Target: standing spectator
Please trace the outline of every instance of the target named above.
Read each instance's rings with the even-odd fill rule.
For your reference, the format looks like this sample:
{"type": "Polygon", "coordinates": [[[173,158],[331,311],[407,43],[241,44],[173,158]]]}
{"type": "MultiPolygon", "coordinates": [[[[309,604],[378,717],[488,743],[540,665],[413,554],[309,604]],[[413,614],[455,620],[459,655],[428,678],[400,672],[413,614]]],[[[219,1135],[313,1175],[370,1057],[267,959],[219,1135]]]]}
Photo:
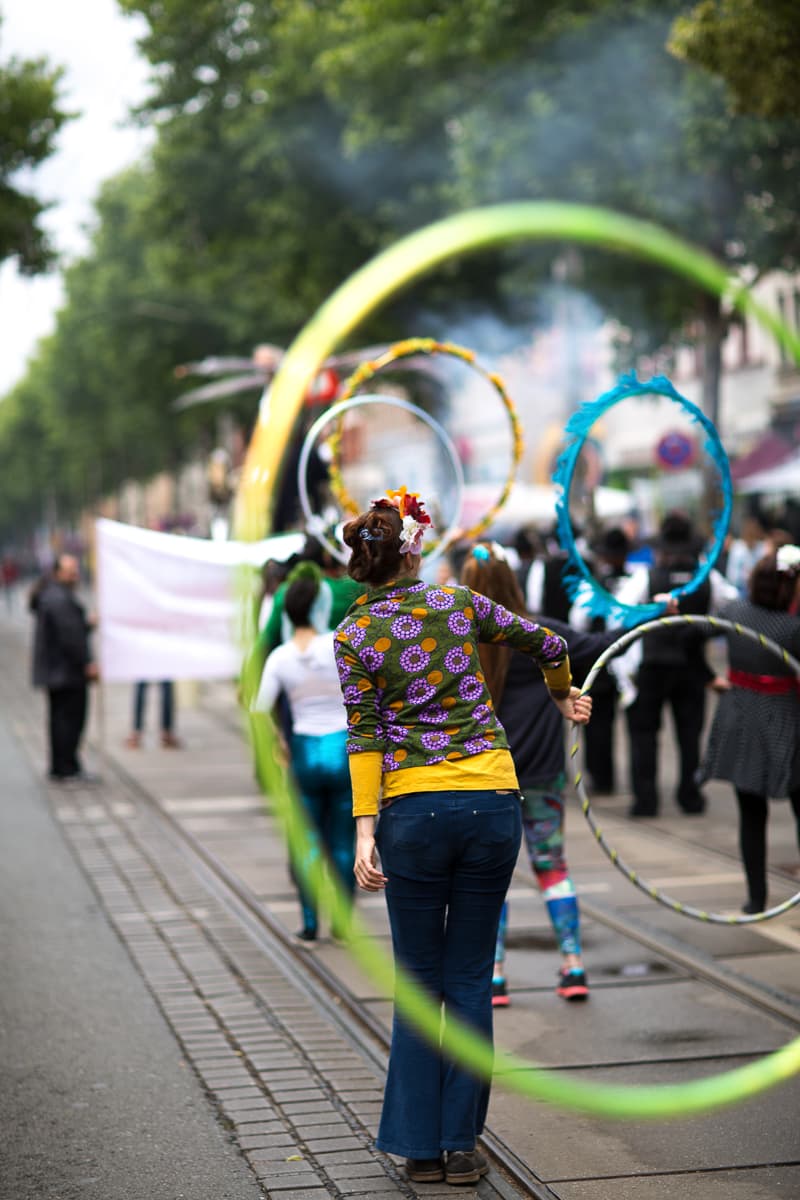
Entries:
{"type": "MultiPolygon", "coordinates": [[[[312,624],[318,633],[335,628],[359,593],[359,586],[343,572],[342,567],[313,535],[307,535],[305,545],[297,561],[314,563],[320,568],[322,581],[311,615],[312,624]]],[[[258,639],[257,652],[265,655],[290,636],[289,624],[283,619],[285,595],[289,585],[288,578],[276,588],[268,617],[258,639]]]]}
{"type": "MultiPolygon", "coordinates": [[[[615,789],[614,732],[618,695],[617,678],[604,667],[598,674],[592,687],[592,719],[585,732],[585,762],[594,795],[611,795],[615,789]]],[[[605,530],[592,547],[595,557],[595,577],[612,596],[616,596],[630,574],[626,564],[632,546],[623,529],[615,527],[605,530]]],[[[592,611],[592,590],[586,582],[582,582],[578,589],[569,617],[569,625],[577,630],[598,632],[607,628],[607,618],[592,611]]]]}
{"type": "Polygon", "coordinates": [[[765,539],[765,532],[758,518],[754,516],[747,516],[743,519],[739,536],[732,540],[729,548],[725,573],[727,579],[736,588],[741,598],[747,598],[749,590],[748,586],[750,573],[757,562],[764,556],[768,548],[765,539]]]}
{"type": "MultiPolygon", "coordinates": [[[[748,899],[742,910],[746,913],[762,912],[767,906],[766,837],[769,798],[790,798],[800,842],[800,695],[793,669],[750,639],[727,632],[729,667],[727,680],[717,683],[722,693],[713,722],[703,768],[704,778],[728,780],[734,786],[738,803],[740,849],[748,886],[748,899]]],[[[736,601],[723,610],[723,616],[771,639],[800,659],[800,618],[789,614],[800,586],[800,547],[786,546],[758,562],[750,574],[749,599],[736,601]]]]}
{"type": "MultiPolygon", "coordinates": [[[[688,815],[704,813],[705,801],[697,781],[700,758],[700,739],[704,720],[706,688],[713,678],[704,655],[704,635],[688,627],[670,627],[644,634],[641,644],[641,660],[636,679],[638,694],[627,711],[630,748],[630,774],[634,800],[629,815],[633,817],[656,817],[659,808],[657,747],[663,707],[667,703],[672,711],[678,743],[680,771],[676,800],[681,811],[688,815]]],[[[623,604],[647,603],[688,583],[698,569],[698,548],[689,519],[679,512],[667,513],[661,525],[655,566],[635,572],[620,588],[616,597],[623,604]]],[[[701,614],[720,611],[723,605],[737,598],[736,589],[715,570],[692,594],[681,597],[677,612],[701,614]]]]}
{"type": "Polygon", "coordinates": [[[270,558],[262,566],[261,573],[262,589],[258,599],[257,626],[259,633],[263,630],[270,616],[276,592],[286,577],[288,568],[285,563],[270,558]]]}
{"type": "MultiPolygon", "coordinates": [[[[161,703],[160,710],[160,722],[161,744],[164,749],[182,749],[182,743],[174,732],[174,686],[172,681],[166,680],[159,683],[161,703]]],[[[134,712],[133,729],[126,740],[126,746],[130,749],[141,748],[143,732],[148,681],[139,681],[134,686],[134,712]]]]}
{"type": "MultiPolygon", "coordinates": [[[[311,857],[317,859],[323,852],[348,893],[354,889],[354,825],[352,817],[352,797],[346,747],[346,715],[339,684],[332,632],[318,633],[312,622],[313,610],[324,581],[320,570],[310,563],[302,563],[291,571],[284,599],[284,612],[291,626],[291,637],[267,657],[253,711],[271,713],[282,693],[288,703],[291,731],[288,736],[288,752],[294,776],[313,831],[311,857]]],[[[304,943],[314,943],[318,933],[318,914],[312,898],[293,874],[300,894],[303,924],[297,936],[304,943]]]]}
{"type": "MultiPolygon", "coordinates": [[[[562,719],[551,701],[541,675],[530,656],[511,651],[500,645],[482,645],[479,651],[482,668],[499,719],[507,735],[521,792],[523,830],[530,862],[543,897],[562,957],[556,992],[567,1001],[584,1001],[589,991],[582,959],[579,908],[575,887],[569,874],[564,848],[564,792],[566,784],[566,763],[562,719]]],[[[526,616],[524,599],[517,580],[500,547],[479,542],[468,557],[462,571],[462,583],[511,611],[526,616]]],[[[579,632],[549,616],[534,617],[569,642],[571,666],[588,669],[596,657],[615,639],[616,634],[579,632]]],[[[506,1007],[509,1003],[505,964],[505,936],[508,919],[508,902],[504,902],[496,948],[493,983],[493,1006],[506,1007]]]]}
{"type": "Polygon", "coordinates": [[[564,574],[569,562],[567,553],[556,546],[552,547],[536,535],[535,531],[528,530],[526,535],[529,546],[529,566],[524,581],[520,580],[528,612],[545,612],[564,622],[568,620],[571,603],[570,595],[564,582],[564,574]]]}
{"type": "Polygon", "coordinates": [[[7,610],[11,611],[12,607],[12,590],[19,578],[20,572],[17,560],[10,554],[4,554],[0,563],[0,579],[5,593],[7,610]]]}
{"type": "Polygon", "coordinates": [[[640,519],[634,513],[622,518],[620,525],[623,532],[628,539],[630,547],[627,559],[628,566],[640,565],[650,567],[654,564],[654,554],[649,539],[643,536],[640,519]]]}
{"type": "Polygon", "coordinates": [[[91,658],[89,643],[89,626],[84,609],[75,596],[75,590],[80,578],[79,564],[74,556],[62,553],[56,561],[52,575],[44,578],[32,589],[30,607],[36,619],[33,655],[33,685],[47,690],[49,710],[50,779],[56,783],[77,778],[89,782],[92,778],[84,773],[78,757],[78,749],[85,723],[87,710],[88,682],[97,678],[97,669],[91,658]]]}
{"type": "MultiPolygon", "coordinates": [[[[344,540],[353,552],[347,571],[368,589],[338,626],[336,651],[348,721],[348,747],[357,830],[355,876],[366,891],[385,889],[395,958],[443,1009],[445,1022],[455,1015],[490,1040],[492,1033],[492,966],[500,913],[519,850],[521,826],[518,784],[504,731],[492,707],[477,651],[479,642],[502,641],[531,656],[540,666],[555,704],[567,720],[587,721],[591,703],[574,695],[564,639],[463,587],[427,585],[418,579],[424,530],[431,522],[418,498],[402,488],[374,502],[371,509],[344,525],[344,540]],[[376,868],[376,845],[381,857],[382,872],[376,868]]],[[[415,1182],[474,1183],[489,1169],[475,1142],[484,1125],[490,1085],[441,1055],[396,1010],[378,1145],[385,1152],[406,1156],[408,1178],[415,1182]]]]}

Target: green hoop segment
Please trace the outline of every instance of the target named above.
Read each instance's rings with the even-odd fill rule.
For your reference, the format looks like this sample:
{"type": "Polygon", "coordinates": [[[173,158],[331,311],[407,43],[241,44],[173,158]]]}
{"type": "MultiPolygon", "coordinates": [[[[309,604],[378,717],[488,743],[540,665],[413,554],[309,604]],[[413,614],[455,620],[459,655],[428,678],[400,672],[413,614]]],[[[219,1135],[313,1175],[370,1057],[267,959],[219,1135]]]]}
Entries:
{"type": "MultiPolygon", "coordinates": [[[[453,257],[522,240],[566,239],[603,246],[663,265],[754,316],[800,362],[800,340],[785,325],[756,303],[745,287],[706,252],[653,225],[603,209],[568,204],[526,202],[473,210],[439,221],[397,241],[345,281],[312,318],[290,348],[272,385],[271,401],[255,429],[243,469],[234,516],[235,536],[252,541],[265,535],[286,449],[308,387],[326,356],[372,311],[419,276],[453,257]]],[[[781,1049],[743,1067],[708,1078],[675,1085],[627,1087],[594,1084],[502,1055],[503,1083],[512,1090],[571,1109],[616,1118],[657,1119],[690,1115],[737,1102],[787,1079],[800,1070],[800,1037],[781,1049]]],[[[484,1078],[491,1078],[495,1063],[491,1046],[455,1020],[441,1030],[441,1010],[398,970],[395,992],[398,1009],[447,1054],[484,1078]]],[[[298,865],[309,837],[300,805],[288,792],[284,770],[275,755],[275,738],[266,721],[252,722],[255,751],[286,832],[292,857],[298,865]]],[[[319,896],[323,910],[361,935],[366,932],[356,913],[350,915],[345,895],[326,884],[318,861],[305,873],[308,886],[319,896]]],[[[367,938],[352,941],[353,955],[374,982],[390,991],[394,964],[367,938]]]]}

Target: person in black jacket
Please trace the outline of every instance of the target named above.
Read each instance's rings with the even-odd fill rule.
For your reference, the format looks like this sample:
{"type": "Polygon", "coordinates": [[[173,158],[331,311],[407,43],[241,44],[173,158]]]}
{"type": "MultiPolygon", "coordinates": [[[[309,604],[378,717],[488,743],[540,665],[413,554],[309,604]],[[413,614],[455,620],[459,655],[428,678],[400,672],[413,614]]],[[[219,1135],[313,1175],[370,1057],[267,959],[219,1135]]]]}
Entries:
{"type": "Polygon", "coordinates": [[[50,779],[57,783],[84,775],[78,756],[78,749],[86,719],[88,681],[97,677],[97,669],[91,658],[89,642],[89,626],[84,609],[75,596],[75,589],[80,577],[78,560],[71,555],[63,554],[57,559],[52,573],[35,587],[30,598],[30,607],[36,618],[33,655],[33,685],[47,690],[49,711],[50,779]]]}
{"type": "MultiPolygon", "coordinates": [[[[480,646],[481,665],[499,719],[506,733],[521,791],[524,836],[530,861],[563,957],[556,992],[567,1001],[582,1001],[588,997],[588,985],[582,959],[578,900],[568,870],[564,849],[564,798],[566,763],[562,720],[551,721],[548,692],[536,670],[531,670],[525,656],[496,645],[480,646]]],[[[472,550],[462,567],[462,583],[516,613],[526,615],[525,601],[514,572],[506,561],[501,547],[493,543],[478,543],[472,550]]],[[[547,614],[534,618],[569,642],[571,664],[584,671],[617,636],[613,633],[581,633],[547,614]]],[[[504,904],[497,941],[493,986],[493,1006],[505,1008],[509,1003],[504,963],[508,905],[504,904]]]]}
{"type": "MultiPolygon", "coordinates": [[[[658,774],[658,741],[663,709],[668,704],[673,714],[679,757],[679,776],[676,795],[677,806],[686,815],[701,815],[705,809],[705,800],[699,785],[700,743],[705,713],[705,693],[715,678],[705,659],[705,634],[688,626],[659,629],[644,635],[641,642],[641,662],[636,679],[638,695],[627,711],[630,749],[630,767],[633,802],[628,814],[632,817],[656,817],[659,809],[658,774]]],[[[618,590],[615,598],[623,604],[639,604],[663,597],[690,582],[698,568],[698,542],[689,519],[681,512],[666,513],[660,528],[655,566],[631,575],[618,590]]],[[[723,605],[738,599],[738,590],[714,569],[695,591],[681,597],[676,609],[682,614],[718,613],[723,605]]]]}
{"type": "MultiPolygon", "coordinates": [[[[603,667],[592,685],[593,706],[591,723],[586,727],[585,742],[585,766],[591,782],[591,791],[594,796],[614,794],[615,788],[614,732],[616,720],[618,689],[617,681],[611,672],[603,667]]],[[[612,595],[616,595],[630,574],[625,564],[632,545],[622,527],[613,527],[605,530],[592,545],[594,557],[594,573],[599,583],[612,595]]],[[[585,581],[578,587],[567,623],[575,630],[598,632],[605,630],[608,625],[607,617],[592,611],[593,590],[585,581]]]]}

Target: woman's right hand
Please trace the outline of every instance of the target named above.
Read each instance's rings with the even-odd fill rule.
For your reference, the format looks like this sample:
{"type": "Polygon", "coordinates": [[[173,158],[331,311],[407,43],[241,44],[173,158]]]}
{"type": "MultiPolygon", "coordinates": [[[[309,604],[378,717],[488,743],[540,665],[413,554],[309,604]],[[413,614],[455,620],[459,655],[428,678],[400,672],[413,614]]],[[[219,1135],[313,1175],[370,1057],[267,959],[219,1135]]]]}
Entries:
{"type": "Polygon", "coordinates": [[[359,887],[364,890],[372,892],[381,890],[385,887],[387,879],[376,867],[376,852],[374,830],[360,830],[357,834],[355,855],[354,874],[359,887]]]}

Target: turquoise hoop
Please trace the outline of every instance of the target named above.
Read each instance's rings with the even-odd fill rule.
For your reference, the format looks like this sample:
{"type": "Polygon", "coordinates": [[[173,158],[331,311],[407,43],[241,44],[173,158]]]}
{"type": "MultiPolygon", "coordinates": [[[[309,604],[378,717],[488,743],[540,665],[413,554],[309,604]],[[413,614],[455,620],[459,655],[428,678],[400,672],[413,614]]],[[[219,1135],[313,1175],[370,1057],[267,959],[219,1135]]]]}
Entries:
{"type": "Polygon", "coordinates": [[[722,508],[714,523],[712,546],[690,581],[672,593],[676,597],[690,594],[697,590],[708,577],[723,547],[730,523],[733,500],[733,488],[728,459],[715,426],[697,406],[679,393],[665,376],[657,376],[641,382],[633,372],[620,376],[616,386],[593,401],[583,404],[570,418],[565,428],[568,441],[557,462],[552,481],[557,485],[556,514],[558,539],[568,556],[564,571],[564,582],[570,597],[574,598],[581,584],[586,583],[592,591],[588,606],[592,615],[615,618],[625,628],[642,621],[654,619],[663,614],[665,605],[658,603],[631,605],[621,603],[595,579],[577,548],[569,513],[569,495],[579,455],[595,422],[612,407],[631,397],[652,394],[662,395],[679,405],[708,434],[704,448],[717,469],[723,497],[722,508]]]}

